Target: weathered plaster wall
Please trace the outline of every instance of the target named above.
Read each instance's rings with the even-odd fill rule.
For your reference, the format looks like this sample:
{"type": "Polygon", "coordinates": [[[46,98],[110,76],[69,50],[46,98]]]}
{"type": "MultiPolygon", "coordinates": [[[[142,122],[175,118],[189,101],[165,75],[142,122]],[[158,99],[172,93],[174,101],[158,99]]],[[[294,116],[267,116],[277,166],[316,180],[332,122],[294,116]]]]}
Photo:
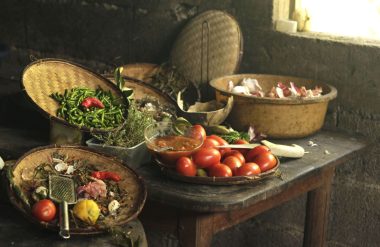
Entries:
{"type": "MultiPolygon", "coordinates": [[[[71,59],[87,65],[101,72],[110,69],[115,65],[137,62],[150,62],[159,63],[165,61],[174,38],[188,18],[199,12],[210,9],[220,9],[225,10],[235,16],[241,25],[244,37],[244,55],[240,72],[250,72],[293,75],[325,81],[338,88],[338,98],[330,106],[325,128],[340,130],[365,136],[374,142],[365,154],[350,161],[337,169],[332,196],[328,234],[328,246],[377,246],[380,241],[378,233],[380,226],[380,170],[378,166],[380,162],[380,80],[380,46],[363,42],[344,43],[332,38],[323,39],[302,35],[291,35],[273,31],[272,13],[273,7],[273,0],[207,0],[161,0],[89,0],[85,1],[73,0],[1,0],[0,5],[0,42],[10,45],[12,51],[4,60],[0,61],[0,76],[6,84],[0,85],[0,95],[18,92],[18,81],[22,68],[30,62],[30,55],[40,58],[51,56],[71,59]]],[[[267,212],[234,228],[222,232],[214,239],[213,246],[255,246],[302,246],[305,198],[301,197],[280,207],[267,212]]],[[[176,246],[175,237],[147,232],[154,246],[176,246]]]]}

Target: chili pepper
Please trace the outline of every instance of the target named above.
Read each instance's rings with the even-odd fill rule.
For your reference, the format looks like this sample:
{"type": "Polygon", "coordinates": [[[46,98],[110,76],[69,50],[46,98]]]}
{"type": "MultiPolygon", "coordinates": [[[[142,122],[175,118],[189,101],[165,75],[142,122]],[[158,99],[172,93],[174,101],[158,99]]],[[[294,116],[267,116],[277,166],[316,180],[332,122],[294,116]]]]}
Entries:
{"type": "Polygon", "coordinates": [[[86,98],[82,101],[81,106],[82,106],[87,109],[91,107],[102,108],[104,108],[104,104],[97,98],[93,97],[88,97],[86,98]]]}
{"type": "Polygon", "coordinates": [[[104,171],[96,171],[92,172],[91,176],[98,179],[105,180],[112,180],[116,182],[120,181],[121,179],[120,175],[114,172],[104,171]]]}

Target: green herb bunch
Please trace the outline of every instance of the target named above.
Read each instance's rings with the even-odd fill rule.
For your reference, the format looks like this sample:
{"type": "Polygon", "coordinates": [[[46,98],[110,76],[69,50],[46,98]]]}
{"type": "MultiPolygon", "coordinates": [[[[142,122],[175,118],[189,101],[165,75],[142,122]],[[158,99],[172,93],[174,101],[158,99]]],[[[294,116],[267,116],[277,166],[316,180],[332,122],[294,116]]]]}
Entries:
{"type": "Polygon", "coordinates": [[[115,146],[128,147],[132,147],[144,141],[144,131],[147,126],[155,122],[152,114],[147,111],[140,111],[133,100],[132,102],[131,100],[130,105],[128,112],[128,116],[123,127],[119,128],[114,131],[100,134],[94,134],[93,136],[104,145],[115,146]]]}
{"type": "Polygon", "coordinates": [[[83,126],[90,128],[111,129],[116,127],[123,123],[125,119],[124,115],[125,113],[124,107],[119,103],[120,99],[115,99],[110,91],[104,91],[100,88],[95,90],[86,88],[81,88],[77,87],[70,90],[65,90],[64,94],[55,93],[49,96],[59,102],[60,106],[57,111],[57,116],[63,118],[69,123],[82,127],[83,126]],[[94,97],[100,100],[104,104],[104,108],[98,108],[94,107],[88,108],[81,107],[81,103],[88,97],[94,97]]]}

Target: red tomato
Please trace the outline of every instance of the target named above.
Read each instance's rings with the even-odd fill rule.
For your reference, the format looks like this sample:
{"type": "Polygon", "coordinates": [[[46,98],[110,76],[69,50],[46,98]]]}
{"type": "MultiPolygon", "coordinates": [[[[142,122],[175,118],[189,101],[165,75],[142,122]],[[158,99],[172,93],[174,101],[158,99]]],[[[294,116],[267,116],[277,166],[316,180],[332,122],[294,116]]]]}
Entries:
{"type": "Polygon", "coordinates": [[[248,163],[246,163],[240,167],[236,170],[236,176],[244,176],[257,175],[261,173],[261,170],[258,164],[250,162],[248,163]]]}
{"type": "Polygon", "coordinates": [[[219,146],[219,142],[216,140],[209,137],[206,137],[206,138],[203,143],[202,147],[209,148],[213,148],[217,146],[219,146]]]}
{"type": "MultiPolygon", "coordinates": [[[[249,142],[243,139],[239,139],[235,141],[234,144],[249,144],[249,142]]],[[[245,156],[248,152],[250,150],[248,149],[232,149],[238,151],[245,156]]]]}
{"type": "Polygon", "coordinates": [[[238,169],[241,165],[242,167],[242,164],[238,157],[232,155],[227,157],[223,160],[223,164],[227,165],[232,171],[234,175],[236,173],[236,169],[238,169]]]}
{"type": "MultiPolygon", "coordinates": [[[[220,146],[226,145],[230,144],[227,141],[220,137],[216,135],[210,135],[209,138],[211,138],[217,141],[218,141],[218,142],[220,146]]],[[[219,150],[222,156],[227,152],[231,151],[231,149],[229,148],[220,148],[219,150]]]]}
{"type": "Polygon", "coordinates": [[[205,140],[206,136],[206,132],[204,128],[201,125],[197,124],[190,127],[189,132],[190,130],[189,135],[195,138],[196,139],[200,139],[205,140]]]}
{"type": "Polygon", "coordinates": [[[44,199],[39,201],[33,205],[32,212],[33,216],[37,218],[40,221],[48,222],[54,219],[56,214],[56,207],[54,203],[50,200],[48,199],[44,199]]]}
{"type": "Polygon", "coordinates": [[[191,159],[187,157],[180,157],[176,162],[176,171],[180,174],[184,176],[195,176],[197,173],[197,168],[191,159]]]}
{"type": "Polygon", "coordinates": [[[276,166],[277,162],[276,157],[270,152],[265,152],[267,153],[263,153],[257,156],[253,159],[253,162],[258,164],[259,165],[262,172],[264,172],[271,169],[276,166]]]}
{"type": "Polygon", "coordinates": [[[245,162],[245,159],[243,155],[240,151],[234,150],[232,150],[224,154],[224,157],[233,156],[234,156],[239,159],[242,164],[246,163],[245,162]]]}
{"type": "Polygon", "coordinates": [[[211,177],[231,177],[232,175],[232,170],[227,165],[219,163],[219,164],[214,165],[208,169],[208,175],[211,177]]]}
{"type": "Polygon", "coordinates": [[[220,153],[217,149],[213,148],[201,148],[191,157],[193,157],[193,161],[199,169],[200,168],[206,168],[219,163],[221,159],[221,155],[220,153]]]}
{"type": "Polygon", "coordinates": [[[260,145],[248,151],[248,152],[245,157],[247,162],[254,162],[255,157],[263,153],[270,151],[270,150],[267,146],[261,145],[260,145]]]}

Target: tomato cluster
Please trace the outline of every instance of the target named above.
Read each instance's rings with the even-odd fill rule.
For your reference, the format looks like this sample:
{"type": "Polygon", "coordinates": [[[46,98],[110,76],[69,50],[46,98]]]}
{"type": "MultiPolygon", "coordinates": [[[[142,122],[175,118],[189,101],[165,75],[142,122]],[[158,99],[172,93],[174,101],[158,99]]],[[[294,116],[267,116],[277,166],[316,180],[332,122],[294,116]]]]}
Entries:
{"type": "MultiPolygon", "coordinates": [[[[243,176],[258,175],[261,173],[271,169],[276,166],[277,162],[276,158],[266,146],[262,145],[249,150],[245,149],[218,148],[218,146],[223,146],[228,144],[228,142],[222,138],[216,135],[205,136],[205,138],[202,147],[190,157],[180,157],[176,163],[176,171],[183,176],[201,176],[220,177],[243,176]]],[[[249,143],[244,140],[239,140],[234,143],[237,144],[242,144],[249,143]]]]}

